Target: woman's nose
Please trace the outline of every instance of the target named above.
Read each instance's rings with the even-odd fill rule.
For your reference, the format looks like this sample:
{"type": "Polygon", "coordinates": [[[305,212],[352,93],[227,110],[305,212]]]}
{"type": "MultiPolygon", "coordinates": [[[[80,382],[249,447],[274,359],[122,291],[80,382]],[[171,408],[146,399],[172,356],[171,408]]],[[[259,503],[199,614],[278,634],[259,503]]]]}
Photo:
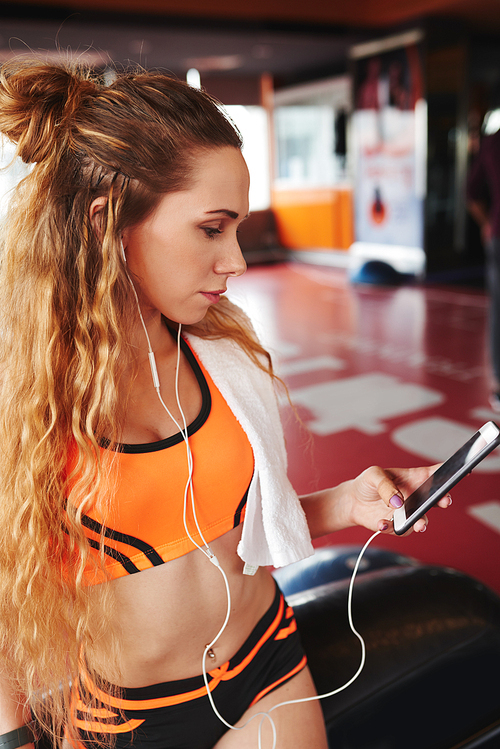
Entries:
{"type": "Polygon", "coordinates": [[[215,272],[218,274],[236,277],[242,275],[247,270],[247,265],[238,242],[237,238],[236,238],[225,246],[224,251],[218,259],[215,268],[215,272]]]}

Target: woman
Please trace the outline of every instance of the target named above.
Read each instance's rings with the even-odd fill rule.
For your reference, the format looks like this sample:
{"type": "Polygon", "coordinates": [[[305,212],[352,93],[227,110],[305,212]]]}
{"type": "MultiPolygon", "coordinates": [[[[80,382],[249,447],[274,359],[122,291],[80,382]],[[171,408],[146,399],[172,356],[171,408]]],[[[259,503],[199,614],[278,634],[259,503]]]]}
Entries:
{"type": "MultiPolygon", "coordinates": [[[[3,245],[0,284],[2,310],[0,591],[2,631],[2,716],[0,741],[15,749],[33,738],[25,728],[10,740],[10,733],[31,719],[73,747],[89,742],[122,747],[255,747],[261,719],[247,720],[286,700],[312,696],[315,692],[292,617],[265,565],[283,565],[312,553],[308,525],[313,538],[354,524],[390,531],[390,508],[429,474],[429,469],[386,471],[371,467],[355,480],[298,500],[285,476],[286,460],[274,394],[272,365],[244,316],[223,297],[229,279],[246,271],[237,240],[238,226],[248,213],[248,174],[238,133],[209,96],[167,76],[149,73],[125,74],[108,87],[84,72],[38,63],[4,65],[0,82],[0,130],[15,143],[22,160],[35,166],[14,195],[3,245]]],[[[318,702],[282,707],[272,713],[280,747],[327,747],[318,702]]],[[[271,722],[262,726],[264,743],[271,746],[271,722]]]]}

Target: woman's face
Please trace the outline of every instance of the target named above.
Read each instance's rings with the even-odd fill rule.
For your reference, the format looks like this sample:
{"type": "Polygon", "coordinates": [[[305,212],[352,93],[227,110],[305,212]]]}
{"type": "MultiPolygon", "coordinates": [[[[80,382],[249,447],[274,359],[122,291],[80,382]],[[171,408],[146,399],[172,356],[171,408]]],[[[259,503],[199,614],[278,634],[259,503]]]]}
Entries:
{"type": "Polygon", "coordinates": [[[226,291],[228,277],[242,275],[247,268],[237,241],[237,230],[240,223],[248,214],[248,200],[249,180],[248,170],[240,151],[232,146],[199,152],[189,187],[184,190],[166,194],[152,214],[139,224],[124,231],[123,239],[128,269],[134,281],[144,315],[160,313],[170,320],[184,324],[193,324],[203,319],[208,308],[219,300],[221,294],[226,291]]]}

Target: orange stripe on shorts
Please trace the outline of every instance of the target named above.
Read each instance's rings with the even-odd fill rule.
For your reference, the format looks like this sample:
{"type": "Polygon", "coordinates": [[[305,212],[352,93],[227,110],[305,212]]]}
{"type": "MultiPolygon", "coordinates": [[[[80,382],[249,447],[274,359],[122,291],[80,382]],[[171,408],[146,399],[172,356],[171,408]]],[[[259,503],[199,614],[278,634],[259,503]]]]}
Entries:
{"type": "Polygon", "coordinates": [[[304,655],[302,659],[298,665],[287,674],[279,679],[275,682],[264,689],[256,696],[249,706],[250,707],[257,703],[261,698],[284,682],[290,679],[295,675],[301,671],[307,664],[307,657],[304,655]]]}

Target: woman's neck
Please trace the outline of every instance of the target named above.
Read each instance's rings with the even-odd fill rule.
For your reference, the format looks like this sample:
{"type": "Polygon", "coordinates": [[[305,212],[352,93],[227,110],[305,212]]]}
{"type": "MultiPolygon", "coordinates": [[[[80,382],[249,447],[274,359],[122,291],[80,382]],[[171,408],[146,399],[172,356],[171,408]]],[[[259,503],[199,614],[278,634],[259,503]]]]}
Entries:
{"type": "Polygon", "coordinates": [[[148,356],[150,349],[157,356],[165,357],[170,355],[177,349],[177,343],[172,334],[167,326],[167,322],[159,312],[152,314],[143,313],[144,326],[139,316],[132,333],[131,345],[141,359],[148,356]],[[144,328],[145,327],[147,331],[147,337],[144,328]]]}

